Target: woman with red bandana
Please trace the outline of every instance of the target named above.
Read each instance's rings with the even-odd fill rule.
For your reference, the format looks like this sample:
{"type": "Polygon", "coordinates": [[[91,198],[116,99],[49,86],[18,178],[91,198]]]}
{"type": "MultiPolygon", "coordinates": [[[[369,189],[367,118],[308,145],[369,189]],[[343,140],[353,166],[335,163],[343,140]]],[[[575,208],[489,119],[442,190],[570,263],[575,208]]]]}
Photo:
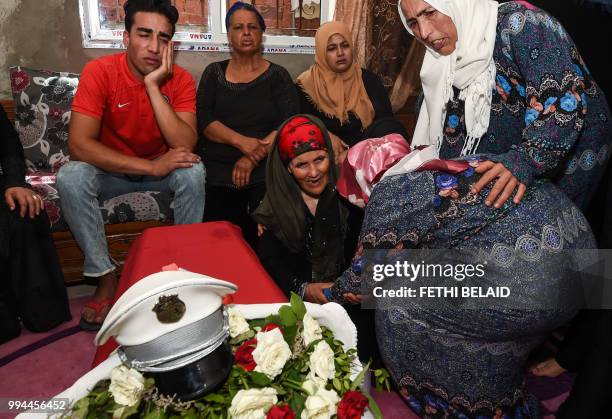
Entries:
{"type": "MultiPolygon", "coordinates": [[[[361,210],[339,197],[336,191],[338,168],[334,163],[335,158],[328,132],[319,120],[309,115],[299,115],[291,118],[281,125],[269,155],[266,171],[266,196],[252,217],[266,228],[258,243],[258,255],[264,267],[288,297],[291,291],[301,295],[305,301],[322,304],[327,303],[326,290],[333,285],[333,281],[347,268],[354,253],[362,216],[361,210]]],[[[349,314],[359,330],[363,329],[365,333],[372,333],[373,319],[371,310],[362,310],[358,307],[349,307],[349,314]]],[[[366,359],[374,355],[375,346],[365,340],[358,346],[360,358],[366,359]]]]}

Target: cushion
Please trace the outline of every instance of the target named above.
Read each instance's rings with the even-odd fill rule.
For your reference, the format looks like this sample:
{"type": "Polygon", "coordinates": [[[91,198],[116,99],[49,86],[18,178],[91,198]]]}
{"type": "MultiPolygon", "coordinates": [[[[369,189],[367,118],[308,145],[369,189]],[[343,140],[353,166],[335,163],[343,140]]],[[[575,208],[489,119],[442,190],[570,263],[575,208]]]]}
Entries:
{"type": "MultiPolygon", "coordinates": [[[[105,225],[137,221],[153,221],[172,222],[173,218],[172,198],[171,194],[154,191],[134,192],[114,197],[100,203],[100,208],[105,225]]],[[[26,180],[43,199],[44,206],[49,219],[52,232],[68,230],[68,226],[62,216],[55,174],[38,172],[26,175],[26,180]]]]}
{"type": "Polygon", "coordinates": [[[67,143],[71,104],[78,86],[78,74],[37,70],[19,66],[10,68],[10,77],[13,96],[15,103],[15,127],[23,144],[28,172],[42,171],[55,173],[69,159],[67,143]]]}

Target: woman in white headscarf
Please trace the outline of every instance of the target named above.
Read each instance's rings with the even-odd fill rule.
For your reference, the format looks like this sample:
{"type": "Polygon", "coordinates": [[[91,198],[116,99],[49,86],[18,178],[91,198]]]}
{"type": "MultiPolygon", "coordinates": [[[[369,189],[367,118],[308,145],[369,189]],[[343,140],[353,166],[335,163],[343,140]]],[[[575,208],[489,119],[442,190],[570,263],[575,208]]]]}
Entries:
{"type": "Polygon", "coordinates": [[[497,179],[486,204],[502,207],[509,199],[518,204],[528,186],[543,178],[551,179],[582,209],[591,199],[609,156],[609,144],[612,138],[609,110],[602,92],[592,78],[572,41],[558,22],[548,14],[524,2],[511,2],[500,4],[491,0],[402,0],[398,4],[401,18],[407,30],[427,47],[421,74],[424,96],[412,144],[435,144],[444,159],[489,152],[495,156],[478,170],[483,176],[474,188],[477,193],[490,181],[497,179]]]}
{"type": "MultiPolygon", "coordinates": [[[[345,302],[345,294],[373,294],[376,310],[376,334],[383,361],[412,411],[429,418],[539,418],[537,402],[525,386],[528,357],[550,331],[568,322],[578,307],[575,273],[595,246],[586,217],[570,199],[584,205],[608,157],[610,115],[603,96],[562,27],[546,13],[518,1],[501,5],[489,0],[401,0],[400,9],[407,28],[428,47],[421,75],[425,97],[412,144],[438,146],[441,158],[464,163],[464,170],[424,170],[385,177],[372,189],[353,263],[332,285],[331,300],[345,302]],[[484,276],[467,279],[433,273],[414,278],[399,269],[404,266],[427,269],[438,264],[461,268],[485,264],[484,276]],[[471,298],[471,289],[492,289],[507,285],[509,297],[471,298]],[[436,288],[463,290],[458,297],[435,297],[436,288]],[[415,283],[414,292],[432,292],[433,298],[401,293],[415,283]],[[568,164],[560,177],[553,171],[568,164]],[[561,188],[546,179],[551,177],[561,188]]],[[[355,159],[369,164],[375,158],[355,159]]]]}

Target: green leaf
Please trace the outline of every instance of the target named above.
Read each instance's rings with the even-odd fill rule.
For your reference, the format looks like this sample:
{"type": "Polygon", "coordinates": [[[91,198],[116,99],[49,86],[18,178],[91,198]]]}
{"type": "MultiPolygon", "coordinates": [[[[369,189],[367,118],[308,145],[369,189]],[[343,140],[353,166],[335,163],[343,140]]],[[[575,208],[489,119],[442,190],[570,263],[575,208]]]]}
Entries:
{"type": "Polygon", "coordinates": [[[77,419],[84,419],[87,415],[89,407],[90,402],[88,397],[85,397],[77,401],[73,408],[72,416],[70,417],[73,417],[77,419]]]}
{"type": "Polygon", "coordinates": [[[126,419],[133,415],[138,413],[140,403],[135,404],[137,405],[131,406],[126,406],[123,411],[121,417],[121,419],[126,419]]]}
{"type": "Polygon", "coordinates": [[[287,327],[288,326],[295,326],[297,322],[297,318],[290,306],[282,306],[279,310],[279,317],[280,315],[282,325],[287,327]]]}
{"type": "Polygon", "coordinates": [[[250,373],[251,380],[254,384],[258,386],[263,387],[269,386],[272,382],[273,381],[264,374],[259,372],[254,371],[250,373]]]}
{"type": "Polygon", "coordinates": [[[288,371],[286,377],[287,379],[295,381],[302,381],[302,377],[298,371],[291,369],[293,370],[288,371]]]}
{"type": "Polygon", "coordinates": [[[204,401],[214,403],[224,404],[225,402],[225,397],[217,393],[211,393],[202,398],[204,401]]]}
{"type": "Polygon", "coordinates": [[[336,378],[333,378],[332,383],[333,386],[337,391],[341,391],[342,387],[341,381],[336,378]]]}
{"type": "Polygon", "coordinates": [[[110,392],[106,391],[105,391],[96,395],[94,399],[94,404],[98,406],[101,406],[106,404],[109,400],[113,399],[113,398],[110,392]]]}
{"type": "Polygon", "coordinates": [[[298,392],[294,392],[289,399],[288,405],[295,414],[296,419],[301,417],[301,412],[303,411],[306,399],[305,396],[298,392]]]}
{"type": "Polygon", "coordinates": [[[279,324],[279,325],[282,324],[282,321],[280,316],[278,315],[270,315],[265,318],[264,326],[270,323],[279,324]]]}
{"type": "Polygon", "coordinates": [[[270,386],[276,390],[278,395],[281,396],[287,394],[287,391],[280,385],[275,385],[273,384],[270,386]]]}
{"type": "Polygon", "coordinates": [[[375,378],[374,384],[377,391],[382,391],[385,389],[390,392],[390,375],[388,371],[384,368],[378,369],[373,371],[375,378]]]}
{"type": "Polygon", "coordinates": [[[235,337],[230,339],[230,344],[234,346],[236,346],[241,343],[255,336],[255,332],[253,330],[249,330],[235,337]]]}
{"type": "Polygon", "coordinates": [[[198,416],[196,412],[192,409],[191,409],[188,411],[183,413],[182,417],[186,419],[198,419],[198,416]]]}
{"type": "Polygon", "coordinates": [[[155,383],[155,380],[152,378],[150,377],[145,379],[144,386],[145,390],[148,390],[154,387],[155,383]]]}
{"type": "Polygon", "coordinates": [[[297,323],[296,325],[284,327],[284,338],[290,347],[292,347],[294,342],[297,335],[297,323]]]}
{"type": "Polygon", "coordinates": [[[307,311],[304,303],[300,297],[295,293],[291,291],[290,304],[292,309],[296,316],[298,320],[302,321],[307,311]]]}
{"type": "Polygon", "coordinates": [[[368,407],[375,419],[383,419],[382,413],[379,407],[375,401],[371,396],[370,394],[365,394],[369,402],[369,403],[368,407]]]}
{"type": "Polygon", "coordinates": [[[154,410],[145,415],[143,419],[166,419],[166,414],[164,410],[159,408],[155,408],[154,410]]]}

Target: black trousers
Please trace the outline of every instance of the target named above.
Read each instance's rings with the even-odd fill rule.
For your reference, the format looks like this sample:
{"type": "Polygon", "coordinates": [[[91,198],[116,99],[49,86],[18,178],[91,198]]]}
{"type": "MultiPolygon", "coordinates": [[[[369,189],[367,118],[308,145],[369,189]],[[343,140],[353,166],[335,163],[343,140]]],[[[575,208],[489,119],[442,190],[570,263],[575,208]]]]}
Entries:
{"type": "Polygon", "coordinates": [[[371,309],[362,309],[360,305],[343,305],[356,327],[358,336],[357,348],[359,359],[364,363],[372,360],[374,364],[372,368],[377,368],[380,361],[380,354],[376,335],[375,320],[375,310],[371,309]]]}
{"type": "Polygon", "coordinates": [[[577,374],[574,385],[567,400],[561,405],[556,415],[557,419],[571,419],[575,418],[594,419],[601,419],[610,417],[609,408],[609,401],[612,397],[612,388],[609,383],[612,376],[612,310],[582,310],[574,320],[556,357],[557,362],[566,369],[577,374]]]}
{"type": "Polygon", "coordinates": [[[63,276],[50,231],[48,216],[43,212],[33,219],[19,217],[19,207],[10,212],[2,199],[0,205],[0,343],[20,335],[20,322],[28,329],[34,332],[41,332],[49,330],[63,322],[71,319],[63,276]]]}
{"type": "Polygon", "coordinates": [[[255,211],[265,195],[265,183],[250,186],[250,187],[238,190],[233,188],[221,186],[206,186],[206,204],[204,214],[204,221],[228,221],[240,227],[242,231],[243,236],[252,248],[256,250],[257,236],[257,225],[250,215],[255,211]]]}

